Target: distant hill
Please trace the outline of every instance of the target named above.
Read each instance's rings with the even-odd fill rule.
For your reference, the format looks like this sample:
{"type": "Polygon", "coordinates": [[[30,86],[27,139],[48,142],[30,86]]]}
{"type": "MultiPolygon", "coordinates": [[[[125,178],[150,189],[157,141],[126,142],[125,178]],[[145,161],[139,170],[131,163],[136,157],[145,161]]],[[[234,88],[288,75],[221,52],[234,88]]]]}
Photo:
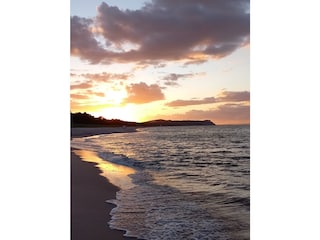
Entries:
{"type": "Polygon", "coordinates": [[[170,120],[152,120],[154,121],[150,121],[142,123],[145,126],[184,126],[201,125],[215,125],[212,121],[208,120],[201,121],[189,120],[179,120],[181,121],[174,120],[176,121],[170,120]]]}
{"type": "Polygon", "coordinates": [[[184,126],[207,125],[216,125],[212,121],[208,120],[199,121],[191,120],[174,121],[172,120],[161,120],[163,119],[149,121],[140,123],[134,122],[123,121],[118,119],[112,119],[110,120],[103,117],[95,117],[85,112],[81,113],[71,113],[71,127],[120,127],[124,126],[143,127],[167,126],[184,126]]]}

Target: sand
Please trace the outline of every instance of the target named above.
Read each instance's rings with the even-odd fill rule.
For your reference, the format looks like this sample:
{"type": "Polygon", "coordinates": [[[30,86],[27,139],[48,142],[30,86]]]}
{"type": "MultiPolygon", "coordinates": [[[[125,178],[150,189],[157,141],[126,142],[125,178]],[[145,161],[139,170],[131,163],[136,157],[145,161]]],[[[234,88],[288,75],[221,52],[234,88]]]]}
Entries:
{"type": "MultiPolygon", "coordinates": [[[[109,199],[115,199],[116,193],[119,189],[115,186],[109,183],[107,179],[99,175],[100,170],[91,163],[82,161],[77,155],[73,153],[71,148],[71,240],[101,240],[136,239],[136,238],[123,237],[124,232],[122,231],[110,229],[108,223],[111,217],[109,214],[114,205],[104,202],[109,199]]],[[[82,129],[82,133],[79,129],[75,134],[77,136],[87,136],[94,135],[94,129],[82,129]]],[[[120,130],[118,129],[105,128],[104,130],[96,129],[99,134],[104,133],[118,132],[120,130]]]]}
{"type": "Polygon", "coordinates": [[[133,127],[100,127],[96,128],[92,127],[93,128],[71,128],[71,137],[84,137],[102,134],[119,133],[131,132],[135,132],[137,128],[133,127]]]}

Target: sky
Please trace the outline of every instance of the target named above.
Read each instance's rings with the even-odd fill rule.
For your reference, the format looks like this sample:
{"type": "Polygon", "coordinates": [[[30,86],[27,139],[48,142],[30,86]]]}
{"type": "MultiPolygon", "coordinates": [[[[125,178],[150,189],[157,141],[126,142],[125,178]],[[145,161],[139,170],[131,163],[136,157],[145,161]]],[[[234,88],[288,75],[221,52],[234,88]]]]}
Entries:
{"type": "Polygon", "coordinates": [[[108,119],[118,119],[141,122],[157,119],[186,120],[210,120],[217,124],[250,124],[250,10],[249,1],[243,0],[157,0],[149,1],[137,0],[133,1],[117,0],[102,1],[92,0],[71,0],[70,9],[71,20],[70,25],[71,36],[70,41],[70,100],[71,112],[87,112],[97,117],[102,116],[108,119]]]}

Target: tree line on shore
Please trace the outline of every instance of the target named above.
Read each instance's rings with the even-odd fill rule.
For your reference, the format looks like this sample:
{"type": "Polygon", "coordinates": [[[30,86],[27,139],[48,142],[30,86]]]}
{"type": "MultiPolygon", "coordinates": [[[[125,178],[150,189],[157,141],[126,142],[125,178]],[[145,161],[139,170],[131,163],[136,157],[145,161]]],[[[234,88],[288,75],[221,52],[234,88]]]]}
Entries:
{"type": "Polygon", "coordinates": [[[126,126],[141,127],[164,126],[180,126],[203,125],[216,125],[212,121],[208,120],[197,121],[191,120],[182,120],[178,121],[166,120],[161,120],[163,119],[149,121],[140,123],[134,122],[125,121],[118,119],[107,119],[101,116],[99,117],[95,117],[85,112],[84,113],[79,112],[75,113],[71,113],[71,127],[122,127],[126,126]]]}

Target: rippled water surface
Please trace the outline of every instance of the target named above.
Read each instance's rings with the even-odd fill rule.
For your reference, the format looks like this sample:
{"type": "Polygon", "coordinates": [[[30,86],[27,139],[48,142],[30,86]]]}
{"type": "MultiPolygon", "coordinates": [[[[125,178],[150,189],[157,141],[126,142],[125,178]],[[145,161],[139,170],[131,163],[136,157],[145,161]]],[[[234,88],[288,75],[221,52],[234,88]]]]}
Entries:
{"type": "Polygon", "coordinates": [[[73,139],[72,146],[78,148],[95,151],[102,159],[132,168],[136,171],[131,176],[133,185],[129,188],[120,190],[117,194],[117,199],[108,201],[117,205],[112,212],[111,228],[127,230],[126,235],[147,239],[229,239],[240,240],[249,239],[250,191],[250,126],[195,126],[193,127],[165,127],[143,128],[134,133],[123,133],[73,139]]]}

